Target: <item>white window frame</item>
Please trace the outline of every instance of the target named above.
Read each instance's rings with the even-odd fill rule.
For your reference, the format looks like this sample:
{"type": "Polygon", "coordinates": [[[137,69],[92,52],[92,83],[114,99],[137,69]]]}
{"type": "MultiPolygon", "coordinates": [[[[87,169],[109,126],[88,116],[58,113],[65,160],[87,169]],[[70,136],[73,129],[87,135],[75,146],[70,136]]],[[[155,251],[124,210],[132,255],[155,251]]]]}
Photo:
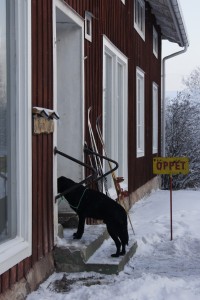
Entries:
{"type": "Polygon", "coordinates": [[[134,27],[143,40],[145,41],[145,1],[143,0],[134,0],[134,27]]]}
{"type": "Polygon", "coordinates": [[[31,0],[13,0],[12,2],[14,15],[13,19],[15,31],[16,51],[16,65],[14,69],[15,71],[16,88],[13,100],[17,102],[14,104],[15,114],[13,135],[11,138],[15,139],[16,149],[15,153],[16,159],[16,178],[15,193],[11,193],[11,197],[15,197],[14,201],[17,201],[17,232],[16,237],[8,241],[6,241],[0,245],[0,275],[32,254],[32,146],[31,142],[32,138],[32,128],[31,87],[31,0]]]}
{"type": "MultiPolygon", "coordinates": [[[[128,140],[127,132],[128,120],[128,60],[126,56],[105,36],[103,38],[103,136],[105,141],[106,133],[108,130],[105,125],[105,119],[107,115],[110,120],[110,127],[111,137],[109,138],[110,142],[111,153],[108,153],[108,156],[115,160],[119,163],[121,170],[119,175],[116,170],[116,176],[124,176],[124,181],[121,185],[122,189],[127,189],[128,185],[128,147],[127,149],[128,140]],[[111,97],[110,112],[107,112],[106,103],[106,55],[109,56],[112,62],[112,67],[110,71],[112,79],[111,88],[111,97]],[[119,76],[123,76],[123,80],[119,81],[123,83],[120,88],[118,83],[119,79],[119,76]],[[121,99],[122,103],[118,103],[119,98],[121,99]],[[121,161],[118,161],[118,159],[121,155],[121,161]],[[124,132],[121,135],[119,131],[124,132]],[[120,97],[118,93],[122,93],[120,97]],[[117,146],[120,145],[121,149],[117,146]],[[119,70],[121,70],[119,74],[119,70]]],[[[113,181],[109,187],[109,195],[115,200],[117,196],[114,186],[113,181]]]]}
{"type": "Polygon", "coordinates": [[[142,69],[141,70],[138,66],[136,69],[136,112],[137,110],[136,119],[136,128],[137,134],[136,133],[137,140],[137,144],[136,142],[137,148],[137,158],[142,157],[145,155],[145,74],[142,69]]]}
{"type": "Polygon", "coordinates": [[[157,153],[158,151],[158,85],[154,82],[153,81],[152,88],[152,99],[153,103],[152,107],[153,115],[152,120],[153,118],[152,131],[152,148],[153,154],[157,153]]]}
{"type": "Polygon", "coordinates": [[[90,12],[86,11],[85,14],[85,39],[86,39],[91,42],[92,42],[92,14],[90,12]],[[89,33],[88,31],[89,28],[89,33]]]}
{"type": "Polygon", "coordinates": [[[157,59],[158,57],[158,34],[154,26],[153,27],[153,54],[154,54],[157,59]]]}

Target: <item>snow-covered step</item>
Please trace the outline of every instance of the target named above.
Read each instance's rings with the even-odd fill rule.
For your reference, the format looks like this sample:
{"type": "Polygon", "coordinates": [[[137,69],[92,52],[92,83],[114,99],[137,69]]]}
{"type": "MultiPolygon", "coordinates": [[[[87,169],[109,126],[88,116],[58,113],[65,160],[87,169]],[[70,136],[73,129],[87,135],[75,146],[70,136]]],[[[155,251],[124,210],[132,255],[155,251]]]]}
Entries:
{"type": "Polygon", "coordinates": [[[92,271],[107,274],[114,274],[118,273],[123,269],[125,265],[135,252],[137,247],[137,244],[134,238],[134,235],[129,233],[129,244],[126,249],[126,255],[115,258],[111,257],[111,254],[116,252],[116,248],[113,240],[109,236],[106,229],[106,226],[102,224],[103,225],[86,225],[85,231],[82,239],[78,240],[74,240],[73,237],[74,229],[65,229],[63,234],[63,238],[58,238],[57,243],[54,252],[55,263],[57,271],[64,272],[73,272],[92,271]]]}
{"type": "Polygon", "coordinates": [[[57,244],[54,251],[54,257],[57,271],[68,272],[76,272],[85,271],[85,263],[101,245],[108,236],[107,229],[106,231],[106,226],[102,224],[102,225],[85,225],[85,231],[82,238],[79,240],[73,239],[73,234],[77,229],[64,229],[63,238],[57,238],[57,244]]]}
{"type": "Polygon", "coordinates": [[[134,254],[136,251],[137,247],[137,243],[133,237],[129,240],[129,244],[126,248],[126,253],[124,256],[120,256],[116,258],[111,257],[111,254],[116,252],[116,248],[114,243],[112,239],[110,238],[104,241],[104,242],[101,246],[89,259],[86,263],[86,270],[88,271],[92,271],[105,274],[117,274],[121,271],[123,270],[125,265],[134,254]]]}

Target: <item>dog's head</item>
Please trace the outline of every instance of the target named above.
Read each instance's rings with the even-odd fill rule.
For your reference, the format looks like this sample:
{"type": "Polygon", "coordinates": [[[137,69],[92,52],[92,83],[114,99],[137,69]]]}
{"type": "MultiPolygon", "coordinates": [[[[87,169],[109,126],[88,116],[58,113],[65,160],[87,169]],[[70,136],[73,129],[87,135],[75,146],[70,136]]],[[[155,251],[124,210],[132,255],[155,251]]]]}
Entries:
{"type": "Polygon", "coordinates": [[[63,176],[62,176],[57,179],[57,183],[58,193],[62,193],[63,192],[74,185],[75,185],[75,182],[72,180],[63,176]]]}

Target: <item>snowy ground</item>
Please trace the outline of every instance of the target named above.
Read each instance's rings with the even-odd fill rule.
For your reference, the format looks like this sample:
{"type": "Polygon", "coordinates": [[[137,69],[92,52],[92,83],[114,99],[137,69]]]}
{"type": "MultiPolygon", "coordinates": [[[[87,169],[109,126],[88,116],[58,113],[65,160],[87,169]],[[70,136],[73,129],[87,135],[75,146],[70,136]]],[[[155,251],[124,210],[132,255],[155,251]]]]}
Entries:
{"type": "Polygon", "coordinates": [[[170,226],[169,191],[156,191],[133,206],[130,214],[135,231],[138,248],[136,253],[122,272],[118,275],[105,275],[93,273],[79,273],[73,274],[55,273],[33,293],[28,296],[27,300],[47,300],[51,299],[60,300],[105,300],[112,299],[119,300],[123,299],[130,300],[200,300],[200,191],[173,191],[173,240],[170,242],[170,226]]]}

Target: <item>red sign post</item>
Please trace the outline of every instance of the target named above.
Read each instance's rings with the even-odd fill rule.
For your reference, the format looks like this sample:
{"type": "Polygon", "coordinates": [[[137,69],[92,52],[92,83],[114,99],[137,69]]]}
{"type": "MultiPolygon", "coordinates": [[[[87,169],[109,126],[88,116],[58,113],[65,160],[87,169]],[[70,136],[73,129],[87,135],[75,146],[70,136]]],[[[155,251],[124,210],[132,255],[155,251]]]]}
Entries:
{"type": "Polygon", "coordinates": [[[153,159],[153,173],[156,174],[160,175],[163,174],[168,174],[170,177],[170,220],[171,236],[171,240],[173,239],[173,235],[172,216],[172,175],[175,174],[188,174],[189,170],[189,162],[188,158],[184,157],[169,157],[171,158],[163,157],[157,157],[153,159]]]}

